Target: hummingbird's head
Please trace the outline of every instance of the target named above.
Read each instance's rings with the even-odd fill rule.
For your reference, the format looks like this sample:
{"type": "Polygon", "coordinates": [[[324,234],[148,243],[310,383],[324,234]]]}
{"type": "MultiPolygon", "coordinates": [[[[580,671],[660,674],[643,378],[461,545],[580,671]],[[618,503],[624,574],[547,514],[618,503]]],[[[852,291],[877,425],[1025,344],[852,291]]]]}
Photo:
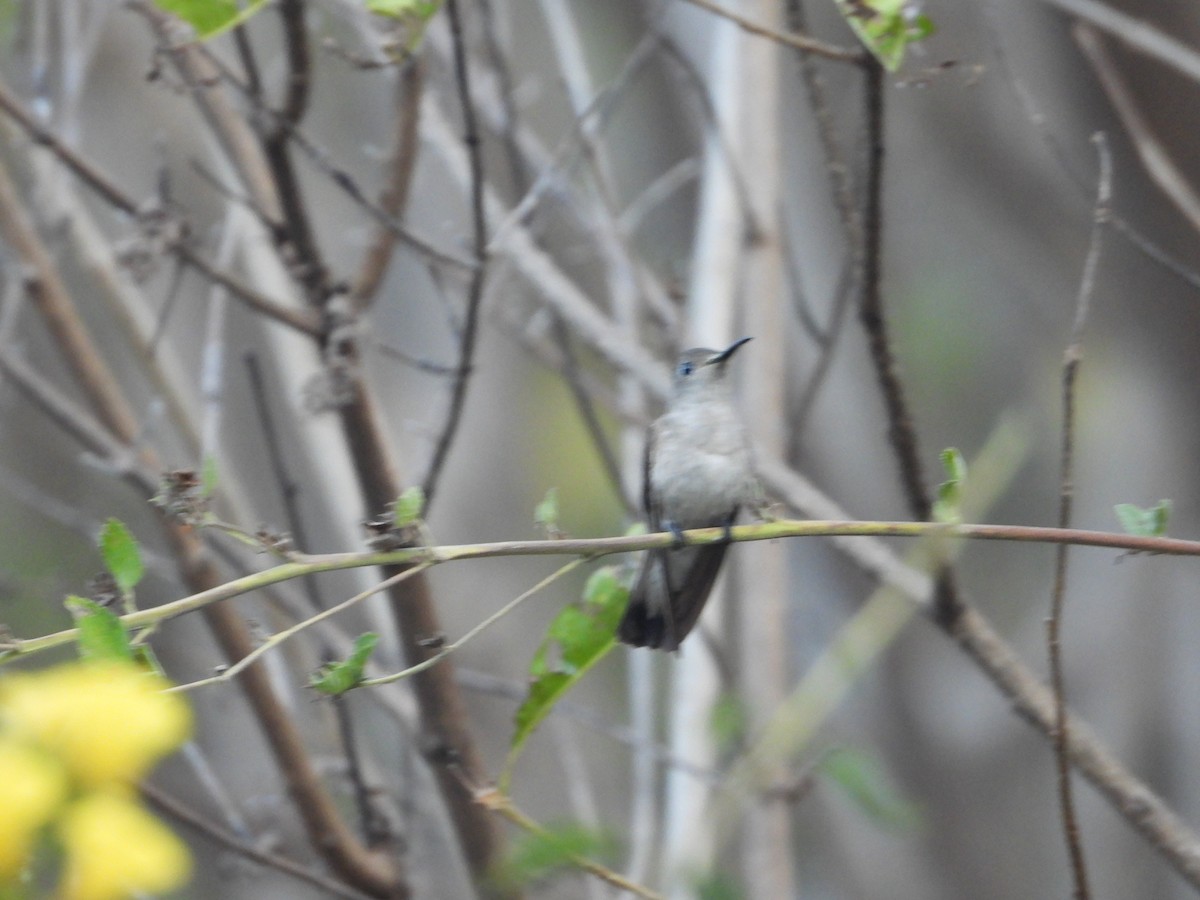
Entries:
{"type": "Polygon", "coordinates": [[[738,340],[725,349],[719,351],[706,348],[695,348],[684,351],[680,357],[673,374],[673,383],[676,396],[702,391],[705,385],[711,385],[723,381],[727,362],[740,347],[752,339],[749,336],[738,340]]]}

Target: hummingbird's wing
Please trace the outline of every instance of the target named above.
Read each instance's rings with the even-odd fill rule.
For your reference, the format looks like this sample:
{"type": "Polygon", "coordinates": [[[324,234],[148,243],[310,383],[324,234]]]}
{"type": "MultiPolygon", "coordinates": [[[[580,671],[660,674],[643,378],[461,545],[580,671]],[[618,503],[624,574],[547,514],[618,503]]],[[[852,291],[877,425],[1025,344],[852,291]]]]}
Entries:
{"type": "Polygon", "coordinates": [[[656,527],[661,526],[662,516],[661,501],[653,487],[652,466],[658,429],[656,421],[648,427],[643,456],[643,509],[651,526],[656,527]]]}
{"type": "Polygon", "coordinates": [[[727,545],[718,545],[653,550],[646,553],[625,614],[618,629],[618,637],[627,644],[674,651],[696,624],[721,567],[727,545]]]}

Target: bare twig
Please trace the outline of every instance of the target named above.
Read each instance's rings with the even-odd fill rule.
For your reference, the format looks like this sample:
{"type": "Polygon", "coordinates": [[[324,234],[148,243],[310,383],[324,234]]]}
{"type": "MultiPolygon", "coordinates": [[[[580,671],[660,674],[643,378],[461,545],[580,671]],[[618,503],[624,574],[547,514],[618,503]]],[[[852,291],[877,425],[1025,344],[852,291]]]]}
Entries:
{"type": "MultiPolygon", "coordinates": [[[[419,115],[424,87],[424,66],[420,59],[412,59],[403,66],[394,89],[396,103],[392,147],[385,169],[385,185],[378,201],[380,208],[399,221],[403,219],[418,155],[419,115]]],[[[394,251],[397,238],[392,228],[380,224],[376,228],[353,283],[351,294],[359,308],[369,305],[376,295],[394,251]]]]}
{"type": "Polygon", "coordinates": [[[462,113],[465,145],[470,169],[469,186],[474,264],[467,290],[466,306],[460,343],[458,368],[451,391],[450,404],[444,425],[435,444],[429,467],[422,484],[427,505],[434,499],[442,471],[460,424],[473,366],[480,308],[485,281],[488,251],[482,147],[471,93],[467,51],[458,0],[447,0],[446,7],[452,36],[455,78],[462,113]]]}
{"type": "Polygon", "coordinates": [[[883,225],[882,198],[883,187],[884,135],[883,68],[878,62],[871,60],[864,64],[864,101],[867,119],[867,145],[868,161],[864,192],[861,319],[868,338],[871,356],[887,412],[888,432],[900,470],[901,479],[910,511],[916,519],[929,519],[931,506],[921,463],[916,434],[892,352],[883,305],[882,285],[883,225]]]}
{"type": "Polygon", "coordinates": [[[295,635],[339,613],[380,592],[391,589],[394,585],[418,575],[430,566],[422,563],[402,570],[390,576],[382,582],[356,594],[345,600],[304,619],[290,627],[275,633],[218,674],[210,677],[170,688],[171,691],[186,691],[228,681],[242,672],[264,654],[281,645],[295,635]]]}
{"type": "Polygon", "coordinates": [[[868,54],[860,48],[846,48],[826,43],[795,31],[785,32],[766,27],[708,0],[685,0],[691,4],[713,14],[729,20],[748,33],[769,39],[786,46],[833,60],[863,65],[868,54]]]}
{"type": "MultiPolygon", "coordinates": [[[[1047,116],[1039,109],[1028,87],[1010,64],[997,31],[991,22],[989,13],[987,19],[994,43],[1000,71],[1016,95],[1028,119],[1059,166],[1067,175],[1077,191],[1091,203],[1095,186],[1075,169],[1057,136],[1049,129],[1047,116]]],[[[1114,210],[1110,214],[1110,227],[1147,257],[1193,289],[1200,290],[1200,272],[1176,258],[1144,234],[1114,210]]],[[[1041,0],[1050,3],[1055,0],[1041,0]]]]}
{"type": "MultiPolygon", "coordinates": [[[[362,900],[371,896],[352,889],[336,879],[308,868],[290,859],[262,850],[249,841],[239,838],[199,815],[182,802],[149,783],[143,783],[138,790],[148,804],[163,814],[186,826],[195,830],[214,843],[225,849],[261,866],[276,870],[319,889],[332,896],[347,898],[351,900],[362,900]]],[[[396,900],[401,900],[406,894],[397,895],[396,900]]]]}
{"type": "MultiPolygon", "coordinates": [[[[856,202],[850,163],[837,135],[832,111],[818,65],[811,55],[798,52],[796,60],[823,152],[832,201],[841,221],[846,243],[846,258],[834,290],[833,307],[828,326],[822,330],[807,322],[807,308],[802,302],[799,272],[790,249],[788,253],[793,291],[799,297],[796,304],[802,323],[813,335],[820,352],[811,369],[804,391],[795,403],[791,417],[793,442],[805,432],[805,425],[827,375],[831,370],[838,338],[842,332],[851,303],[862,277],[864,243],[861,205],[856,202]]],[[[792,30],[803,30],[807,25],[803,0],[787,0],[787,23],[792,30]]]]}
{"type": "Polygon", "coordinates": [[[304,20],[306,4],[301,0],[281,0],[279,11],[283,27],[287,68],[283,102],[263,134],[263,154],[272,172],[281,206],[282,219],[271,233],[277,240],[290,244],[288,256],[290,270],[304,288],[311,305],[322,306],[331,294],[327,267],[323,262],[301,186],[292,163],[289,146],[290,136],[296,131],[308,105],[311,79],[311,63],[304,20]]]}
{"type": "Polygon", "coordinates": [[[1200,53],[1143,20],[1123,12],[1113,6],[1093,0],[1039,0],[1044,4],[1058,9],[1091,24],[1095,27],[1110,34],[1130,47],[1174,69],[1195,82],[1200,83],[1200,53]]]}
{"type": "Polygon", "coordinates": [[[586,558],[578,558],[564,565],[525,591],[470,629],[460,638],[440,648],[436,654],[417,664],[395,673],[384,676],[367,679],[362,682],[363,686],[376,686],[388,684],[408,678],[421,672],[440,662],[509,614],[528,599],[588,561],[586,558]]]}
{"type": "Polygon", "coordinates": [[[1098,31],[1089,25],[1077,24],[1072,31],[1077,43],[1086,55],[1109,99],[1126,129],[1147,173],[1190,224],[1193,230],[1200,234],[1200,196],[1190,182],[1169,155],[1148,121],[1126,81],[1115,64],[1098,31]]]}
{"type": "MultiPolygon", "coordinates": [[[[290,142],[305,155],[314,167],[375,221],[390,230],[401,241],[431,262],[456,270],[469,272],[475,267],[473,262],[451,251],[436,247],[431,242],[408,229],[393,214],[367,196],[349,172],[334,163],[329,153],[309,139],[301,129],[282,120],[274,110],[262,104],[261,98],[248,94],[246,86],[236,74],[218,58],[201,45],[193,49],[201,54],[212,71],[214,78],[218,76],[248,98],[255,106],[255,111],[269,122],[285,130],[290,142]]],[[[140,7],[139,0],[132,0],[140,7]]]]}
{"type": "MultiPolygon", "coordinates": [[[[1090,242],[1076,301],[1075,317],[1064,359],[1062,385],[1063,409],[1060,464],[1060,497],[1058,527],[1069,528],[1073,502],[1073,480],[1076,383],[1083,354],[1082,342],[1090,308],[1103,230],[1107,220],[1111,196],[1111,159],[1103,133],[1093,135],[1100,161],[1100,172],[1090,242]]],[[[1051,609],[1046,625],[1050,673],[1055,702],[1055,727],[1054,737],[1061,816],[1074,882],[1075,900],[1087,900],[1090,896],[1085,862],[1071,787],[1065,679],[1060,639],[1067,579],[1067,545],[1057,547],[1051,609]]]]}
{"type": "Polygon", "coordinates": [[[602,465],[613,489],[614,494],[630,516],[637,517],[638,511],[623,483],[620,467],[598,416],[593,399],[584,382],[569,331],[559,316],[555,315],[553,329],[563,360],[563,376],[571,392],[586,429],[600,457],[602,465]]]}
{"type": "Polygon", "coordinates": [[[96,347],[55,264],[19,196],[6,167],[0,166],[0,232],[13,249],[15,255],[29,267],[27,285],[35,305],[63,352],[63,358],[103,424],[120,442],[133,445],[139,430],[139,425],[115,377],[96,347]]]}
{"type": "Polygon", "coordinates": [[[83,447],[140,490],[150,496],[157,486],[157,477],[139,459],[134,448],[115,439],[108,429],[7,347],[0,349],[0,372],[42,413],[53,421],[83,447]]]}
{"type": "MultiPolygon", "coordinates": [[[[4,85],[0,83],[0,108],[36,143],[47,148],[94,192],[115,208],[136,219],[140,210],[139,204],[89,161],[43,127],[4,85]]],[[[191,266],[228,290],[234,296],[256,311],[274,320],[311,335],[320,334],[320,323],[315,315],[306,310],[295,309],[263,294],[213,264],[183,241],[171,242],[168,248],[191,266]]]]}
{"type": "Polygon", "coordinates": [[[674,40],[662,35],[660,42],[666,58],[676,66],[691,89],[691,94],[699,105],[704,119],[712,133],[714,144],[726,163],[729,176],[733,184],[743,221],[742,226],[748,241],[762,230],[750,201],[746,175],[735,156],[730,135],[726,133],[726,124],[717,113],[713,98],[708,91],[704,77],[687,53],[674,40]]]}

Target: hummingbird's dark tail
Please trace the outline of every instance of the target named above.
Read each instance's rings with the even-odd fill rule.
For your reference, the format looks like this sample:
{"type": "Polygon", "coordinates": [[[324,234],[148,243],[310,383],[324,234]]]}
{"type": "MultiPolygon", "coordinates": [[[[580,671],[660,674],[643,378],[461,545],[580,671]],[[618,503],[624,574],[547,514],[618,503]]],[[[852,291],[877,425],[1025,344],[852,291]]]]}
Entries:
{"type": "Polygon", "coordinates": [[[620,640],[633,646],[674,651],[696,624],[718,574],[727,547],[724,543],[667,550],[653,550],[646,553],[626,611],[617,631],[620,640]]]}

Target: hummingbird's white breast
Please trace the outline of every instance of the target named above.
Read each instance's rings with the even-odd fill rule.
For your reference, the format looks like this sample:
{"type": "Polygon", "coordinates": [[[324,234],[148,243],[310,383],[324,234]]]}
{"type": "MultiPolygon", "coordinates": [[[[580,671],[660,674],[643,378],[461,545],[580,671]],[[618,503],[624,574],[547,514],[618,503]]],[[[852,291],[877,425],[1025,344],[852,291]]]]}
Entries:
{"type": "Polygon", "coordinates": [[[753,498],[752,464],[747,435],[739,417],[730,403],[719,399],[714,402],[695,401],[678,404],[655,422],[650,478],[655,487],[662,519],[672,521],[682,529],[720,525],[740,506],[753,498]]]}

